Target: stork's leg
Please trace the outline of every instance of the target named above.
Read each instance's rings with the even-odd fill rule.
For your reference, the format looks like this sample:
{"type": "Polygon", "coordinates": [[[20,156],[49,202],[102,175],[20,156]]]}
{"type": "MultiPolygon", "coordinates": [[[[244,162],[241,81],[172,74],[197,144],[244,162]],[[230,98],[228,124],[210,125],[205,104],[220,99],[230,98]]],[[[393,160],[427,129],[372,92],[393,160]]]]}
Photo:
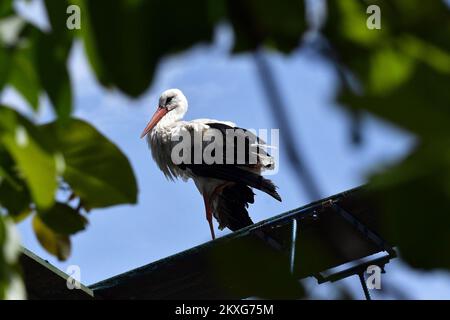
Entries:
{"type": "Polygon", "coordinates": [[[212,238],[214,241],[215,237],[214,229],[213,227],[212,212],[210,204],[210,200],[206,193],[202,195],[203,196],[206,214],[206,218],[209,224],[210,229],[212,238]]]}
{"type": "Polygon", "coordinates": [[[212,238],[213,240],[215,239],[215,235],[213,225],[213,221],[212,219],[213,215],[211,207],[212,200],[221,192],[222,192],[224,188],[228,185],[233,184],[230,182],[226,182],[221,185],[217,186],[211,194],[211,196],[208,196],[206,192],[203,194],[204,204],[205,204],[206,218],[209,224],[212,238]]]}

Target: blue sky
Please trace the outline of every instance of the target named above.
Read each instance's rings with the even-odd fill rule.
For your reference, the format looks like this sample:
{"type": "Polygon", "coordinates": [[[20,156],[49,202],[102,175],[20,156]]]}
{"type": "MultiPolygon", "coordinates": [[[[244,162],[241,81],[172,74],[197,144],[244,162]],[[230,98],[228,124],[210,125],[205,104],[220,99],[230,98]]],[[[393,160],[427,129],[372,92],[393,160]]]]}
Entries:
{"type": "MultiPolygon", "coordinates": [[[[73,236],[73,252],[68,261],[61,263],[41,249],[32,231],[29,218],[19,226],[24,246],[63,270],[69,265],[75,264],[81,267],[83,283],[90,284],[211,240],[205,217],[202,198],[192,182],[185,183],[178,181],[174,183],[167,181],[153,162],[146,144],[139,136],[154,110],[160,93],[166,89],[174,87],[180,88],[188,98],[190,107],[186,119],[212,118],[236,122],[239,126],[253,128],[277,128],[271,117],[251,55],[230,55],[233,38],[228,26],[221,26],[217,31],[213,45],[200,44],[180,54],[167,57],[159,66],[152,86],[140,99],[132,100],[115,91],[107,91],[98,85],[85,58],[82,45],[77,43],[72,52],[69,65],[75,93],[75,115],[90,122],[120,147],[129,158],[137,177],[140,191],[138,204],[134,206],[121,206],[92,212],[89,217],[90,223],[88,230],[73,236]]],[[[407,134],[373,117],[365,115],[363,129],[364,143],[359,149],[350,144],[348,117],[332,100],[336,87],[336,76],[330,66],[315,55],[299,50],[287,56],[270,54],[270,62],[274,69],[294,126],[297,131],[299,147],[325,197],[365,183],[367,174],[401,158],[408,149],[412,140],[407,134]]],[[[450,274],[443,271],[425,273],[412,270],[397,260],[388,265],[382,280],[404,289],[410,298],[450,298],[450,274]]],[[[310,202],[297,182],[292,180],[292,170],[283,154],[283,141],[279,142],[280,161],[278,174],[270,177],[279,187],[283,200],[281,204],[262,193],[257,193],[256,203],[249,208],[253,221],[259,221],[310,202]]],[[[333,298],[337,287],[342,285],[351,288],[357,298],[363,298],[358,281],[355,277],[336,284],[317,285],[312,279],[305,282],[317,298],[333,298]]],[[[29,5],[21,0],[18,6],[23,15],[42,27],[48,26],[40,0],[33,0],[29,5]]],[[[0,99],[29,114],[26,104],[12,89],[8,89],[0,99]]],[[[46,98],[42,97],[42,108],[37,117],[37,121],[47,121],[53,117],[46,98]]],[[[374,292],[375,297],[390,298],[389,294],[381,297],[374,292]]],[[[215,233],[223,235],[227,231],[215,233]]]]}

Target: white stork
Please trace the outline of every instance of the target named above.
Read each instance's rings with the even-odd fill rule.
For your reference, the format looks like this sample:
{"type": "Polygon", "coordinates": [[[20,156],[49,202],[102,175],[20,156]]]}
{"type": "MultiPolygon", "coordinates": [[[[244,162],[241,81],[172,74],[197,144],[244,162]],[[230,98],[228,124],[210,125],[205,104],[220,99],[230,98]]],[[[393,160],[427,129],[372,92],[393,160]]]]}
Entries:
{"type": "MultiPolygon", "coordinates": [[[[258,189],[281,201],[274,184],[260,175],[263,170],[274,168],[274,158],[264,151],[265,143],[249,131],[239,128],[233,123],[207,119],[201,119],[190,121],[183,121],[182,119],[188,108],[187,99],[179,89],[170,89],[163,92],[159,99],[159,104],[152,118],[142,133],[141,138],[146,136],[154,160],[168,179],[181,178],[185,181],[191,177],[199,191],[203,196],[207,220],[209,224],[212,239],[215,239],[212,217],[214,216],[218,222],[220,231],[226,227],[234,231],[249,225],[253,224],[247,212],[248,203],[254,203],[254,195],[252,188],[258,189]],[[216,139],[209,141],[200,141],[202,149],[208,145],[213,147],[222,148],[224,161],[220,163],[211,163],[188,161],[176,165],[172,159],[172,150],[176,144],[180,142],[180,137],[184,134],[188,134],[192,137],[196,134],[205,134],[209,130],[217,130],[223,137],[223,144],[214,146],[210,144],[218,143],[216,139]],[[232,163],[227,162],[227,149],[225,145],[231,143],[226,139],[226,135],[230,134],[230,129],[235,134],[245,134],[245,145],[244,152],[253,154],[255,161],[250,163],[248,154],[244,162],[232,163]],[[250,146],[256,146],[256,152],[250,150],[250,146]]],[[[233,158],[241,151],[237,149],[238,143],[233,146],[233,158]]],[[[193,152],[195,139],[189,139],[193,152]]],[[[231,141],[236,143],[234,137],[231,141]]]]}

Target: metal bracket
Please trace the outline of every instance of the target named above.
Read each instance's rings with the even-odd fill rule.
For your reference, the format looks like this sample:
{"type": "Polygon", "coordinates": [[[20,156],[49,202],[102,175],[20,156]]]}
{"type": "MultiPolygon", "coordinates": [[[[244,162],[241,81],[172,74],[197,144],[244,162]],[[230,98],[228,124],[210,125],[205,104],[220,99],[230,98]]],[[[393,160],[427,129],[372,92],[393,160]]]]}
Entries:
{"type": "Polygon", "coordinates": [[[338,205],[334,202],[328,204],[347,221],[366,237],[377,245],[382,250],[388,254],[382,257],[370,260],[356,266],[349,268],[328,276],[324,276],[320,273],[315,276],[319,284],[330,281],[331,283],[354,275],[358,275],[365,296],[367,300],[371,300],[371,297],[365,281],[364,275],[369,265],[377,265],[384,271],[384,266],[397,256],[395,250],[380,237],[357,219],[350,213],[338,205]]]}

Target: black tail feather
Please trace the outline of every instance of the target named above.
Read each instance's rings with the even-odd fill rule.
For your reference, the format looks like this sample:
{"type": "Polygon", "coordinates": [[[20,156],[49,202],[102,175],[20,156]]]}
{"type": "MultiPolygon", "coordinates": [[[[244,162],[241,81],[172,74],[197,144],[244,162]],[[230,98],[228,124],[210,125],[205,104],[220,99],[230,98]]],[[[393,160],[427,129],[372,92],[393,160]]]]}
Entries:
{"type": "Polygon", "coordinates": [[[212,165],[196,164],[194,165],[185,165],[185,167],[190,168],[194,174],[201,176],[214,178],[243,184],[265,192],[280,202],[282,201],[280,196],[276,190],[277,188],[271,180],[267,179],[260,175],[231,165],[212,165]]]}
{"type": "Polygon", "coordinates": [[[249,203],[254,203],[254,193],[248,186],[241,184],[233,184],[225,187],[219,196],[219,199],[216,218],[217,218],[220,224],[220,228],[228,227],[232,232],[253,224],[253,222],[249,216],[247,209],[249,203]]]}

